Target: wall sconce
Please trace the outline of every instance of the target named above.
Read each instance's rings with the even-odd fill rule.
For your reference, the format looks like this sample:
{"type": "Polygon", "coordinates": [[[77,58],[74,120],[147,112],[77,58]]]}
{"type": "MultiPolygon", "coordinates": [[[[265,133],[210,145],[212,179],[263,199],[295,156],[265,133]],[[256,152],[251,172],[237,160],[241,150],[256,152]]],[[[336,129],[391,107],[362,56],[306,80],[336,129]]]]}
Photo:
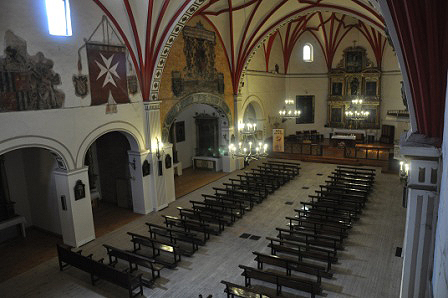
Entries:
{"type": "Polygon", "coordinates": [[[400,177],[400,181],[403,182],[407,182],[407,181],[409,174],[409,163],[402,161],[400,161],[400,171],[399,173],[400,177]]]}
{"type": "Polygon", "coordinates": [[[163,164],[161,158],[164,153],[163,148],[163,144],[161,141],[160,143],[157,137],[156,139],[157,145],[156,152],[156,156],[158,160],[158,164],[159,176],[162,176],[163,174],[163,164]]]}
{"type": "Polygon", "coordinates": [[[137,159],[133,158],[133,161],[128,163],[132,166],[133,170],[137,169],[136,168],[136,160],[137,159]]]}

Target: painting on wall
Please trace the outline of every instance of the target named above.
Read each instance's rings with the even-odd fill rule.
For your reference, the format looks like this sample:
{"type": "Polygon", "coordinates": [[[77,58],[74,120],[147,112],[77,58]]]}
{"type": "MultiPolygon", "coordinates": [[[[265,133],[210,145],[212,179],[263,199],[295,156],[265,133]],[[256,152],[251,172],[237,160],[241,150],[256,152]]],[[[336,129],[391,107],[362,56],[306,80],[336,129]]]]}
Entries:
{"type": "Polygon", "coordinates": [[[122,46],[92,43],[86,43],[89,73],[91,96],[91,105],[99,105],[109,103],[112,101],[118,104],[123,103],[128,103],[129,101],[127,84],[126,63],[126,48],[122,46]]]}
{"type": "Polygon", "coordinates": [[[314,96],[312,95],[307,95],[303,96],[297,96],[296,99],[296,109],[301,111],[301,116],[297,118],[296,119],[296,124],[314,123],[314,96]]]}
{"type": "Polygon", "coordinates": [[[177,142],[181,142],[185,141],[185,121],[180,121],[175,123],[176,143],[177,142]]]}
{"type": "Polygon", "coordinates": [[[54,62],[46,57],[40,52],[31,57],[27,52],[27,45],[25,40],[15,35],[12,31],[8,30],[5,34],[4,44],[5,44],[4,56],[0,58],[0,112],[50,109],[61,108],[64,104],[65,94],[54,86],[61,84],[61,76],[53,71],[54,62]]]}
{"type": "Polygon", "coordinates": [[[178,97],[197,92],[206,92],[224,94],[224,77],[222,73],[218,73],[215,67],[215,51],[216,39],[215,32],[206,30],[199,21],[194,27],[186,26],[183,29],[184,48],[183,50],[186,61],[186,66],[181,70],[176,70],[172,72],[172,90],[175,96],[178,97]]]}

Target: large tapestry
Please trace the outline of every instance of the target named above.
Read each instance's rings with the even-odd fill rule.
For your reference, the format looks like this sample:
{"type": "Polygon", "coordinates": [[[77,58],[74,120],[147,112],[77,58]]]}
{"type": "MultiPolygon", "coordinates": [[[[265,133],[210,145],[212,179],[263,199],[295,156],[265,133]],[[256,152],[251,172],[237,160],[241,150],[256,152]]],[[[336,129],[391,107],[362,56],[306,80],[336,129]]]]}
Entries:
{"type": "Polygon", "coordinates": [[[126,48],[123,46],[87,43],[86,46],[88,61],[91,96],[91,105],[99,105],[112,102],[117,103],[128,103],[129,101],[127,86],[126,63],[126,48]]]}
{"type": "Polygon", "coordinates": [[[61,108],[64,102],[64,93],[56,88],[55,85],[61,85],[61,80],[59,74],[55,73],[53,69],[54,64],[52,60],[46,58],[43,53],[39,52],[35,56],[30,56],[27,52],[27,42],[8,30],[5,34],[5,45],[4,56],[0,58],[0,112],[61,108]]]}
{"type": "Polygon", "coordinates": [[[172,71],[172,90],[174,95],[178,97],[197,92],[206,92],[224,94],[224,77],[222,73],[218,73],[215,67],[215,51],[216,39],[214,31],[207,31],[199,21],[195,27],[185,26],[183,29],[184,47],[183,51],[186,59],[186,65],[182,71],[172,71]]]}

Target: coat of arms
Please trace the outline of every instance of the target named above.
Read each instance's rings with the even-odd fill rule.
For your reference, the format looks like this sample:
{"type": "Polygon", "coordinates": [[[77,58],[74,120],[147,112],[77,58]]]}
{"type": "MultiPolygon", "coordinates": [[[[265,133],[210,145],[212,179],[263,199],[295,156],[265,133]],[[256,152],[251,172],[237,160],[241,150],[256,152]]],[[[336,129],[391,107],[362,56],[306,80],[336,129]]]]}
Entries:
{"type": "Polygon", "coordinates": [[[88,79],[86,75],[73,75],[73,82],[76,96],[83,98],[88,94],[88,82],[87,84],[88,79]]]}

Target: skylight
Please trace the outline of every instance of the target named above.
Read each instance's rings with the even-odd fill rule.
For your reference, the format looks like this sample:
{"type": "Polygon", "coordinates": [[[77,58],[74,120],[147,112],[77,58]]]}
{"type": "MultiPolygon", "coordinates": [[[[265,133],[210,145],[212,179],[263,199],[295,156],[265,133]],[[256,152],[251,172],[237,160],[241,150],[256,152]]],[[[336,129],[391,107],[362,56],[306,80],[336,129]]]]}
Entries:
{"type": "Polygon", "coordinates": [[[72,36],[72,30],[70,13],[70,9],[69,0],[46,0],[46,8],[48,20],[49,33],[52,35],[61,36],[72,36]]]}

